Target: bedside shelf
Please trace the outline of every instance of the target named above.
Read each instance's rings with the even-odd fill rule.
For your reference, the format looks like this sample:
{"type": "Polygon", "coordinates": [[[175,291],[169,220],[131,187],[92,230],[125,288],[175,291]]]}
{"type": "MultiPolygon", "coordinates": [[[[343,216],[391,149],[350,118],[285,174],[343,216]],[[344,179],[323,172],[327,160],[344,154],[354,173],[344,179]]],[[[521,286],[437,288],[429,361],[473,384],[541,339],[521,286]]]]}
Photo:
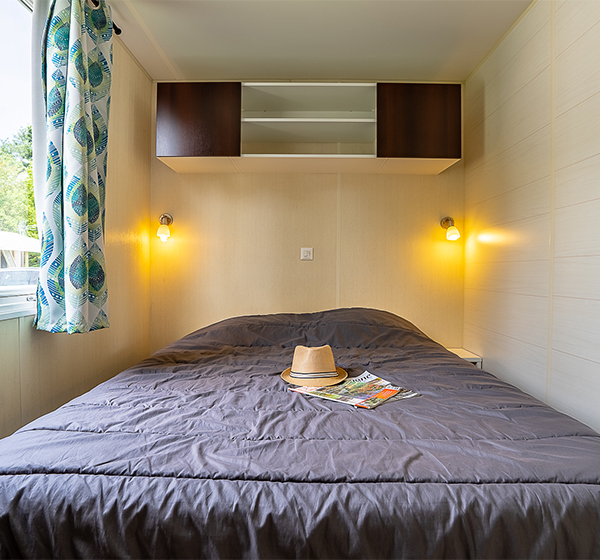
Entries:
{"type": "Polygon", "coordinates": [[[448,348],[446,349],[455,354],[461,358],[471,363],[480,369],[482,369],[483,358],[463,348],[448,348]]]}

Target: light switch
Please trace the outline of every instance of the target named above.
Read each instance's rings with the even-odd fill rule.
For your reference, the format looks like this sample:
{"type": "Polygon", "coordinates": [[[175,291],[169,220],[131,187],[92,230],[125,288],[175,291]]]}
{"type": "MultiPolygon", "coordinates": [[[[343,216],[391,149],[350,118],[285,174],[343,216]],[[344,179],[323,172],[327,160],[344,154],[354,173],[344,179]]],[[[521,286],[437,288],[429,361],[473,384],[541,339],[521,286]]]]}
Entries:
{"type": "Polygon", "coordinates": [[[301,248],[301,260],[310,261],[314,260],[313,259],[313,248],[301,248]]]}

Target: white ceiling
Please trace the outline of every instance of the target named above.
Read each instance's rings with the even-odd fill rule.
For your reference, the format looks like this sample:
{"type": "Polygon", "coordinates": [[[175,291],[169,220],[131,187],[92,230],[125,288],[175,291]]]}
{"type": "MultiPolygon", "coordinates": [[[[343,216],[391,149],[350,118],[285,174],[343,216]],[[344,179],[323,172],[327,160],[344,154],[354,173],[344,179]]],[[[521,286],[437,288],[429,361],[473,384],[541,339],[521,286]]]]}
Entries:
{"type": "Polygon", "coordinates": [[[533,0],[109,0],[115,23],[124,31],[120,37],[154,80],[243,80],[410,81],[464,81],[486,55],[498,42],[533,0]]]}

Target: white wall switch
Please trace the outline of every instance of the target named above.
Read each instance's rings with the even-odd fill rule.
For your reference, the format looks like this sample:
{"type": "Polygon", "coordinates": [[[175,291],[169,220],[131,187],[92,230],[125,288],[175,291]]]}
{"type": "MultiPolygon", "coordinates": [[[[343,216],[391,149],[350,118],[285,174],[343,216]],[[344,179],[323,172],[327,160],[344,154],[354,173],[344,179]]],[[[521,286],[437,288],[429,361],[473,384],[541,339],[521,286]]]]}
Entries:
{"type": "Polygon", "coordinates": [[[313,248],[301,248],[301,260],[310,261],[314,260],[313,259],[313,248]]]}

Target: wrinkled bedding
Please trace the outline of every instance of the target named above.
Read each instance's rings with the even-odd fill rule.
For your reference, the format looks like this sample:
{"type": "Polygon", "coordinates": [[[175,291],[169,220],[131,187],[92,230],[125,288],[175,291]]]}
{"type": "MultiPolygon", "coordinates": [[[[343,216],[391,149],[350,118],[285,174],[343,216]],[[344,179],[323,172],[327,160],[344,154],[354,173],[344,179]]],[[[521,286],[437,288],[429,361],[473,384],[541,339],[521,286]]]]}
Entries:
{"type": "Polygon", "coordinates": [[[340,309],[318,313],[266,315],[229,319],[194,332],[0,442],[0,557],[175,558],[347,558],[600,558],[600,434],[453,355],[401,317],[369,309],[340,309]],[[332,345],[336,363],[354,377],[366,370],[422,395],[366,410],[291,392],[279,374],[290,365],[295,345],[332,345]]]}

